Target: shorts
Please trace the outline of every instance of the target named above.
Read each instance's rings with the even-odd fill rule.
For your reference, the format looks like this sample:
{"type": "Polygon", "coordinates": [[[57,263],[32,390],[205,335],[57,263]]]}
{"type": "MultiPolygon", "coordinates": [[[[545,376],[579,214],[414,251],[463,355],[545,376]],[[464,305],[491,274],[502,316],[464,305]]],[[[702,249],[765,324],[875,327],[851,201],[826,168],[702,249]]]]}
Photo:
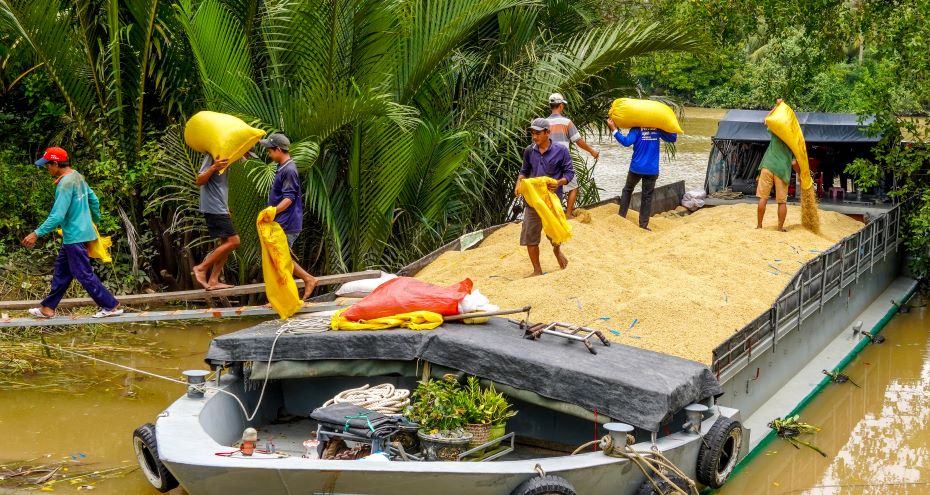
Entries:
{"type": "Polygon", "coordinates": [[[563,193],[567,193],[574,190],[578,188],[577,175],[575,175],[572,180],[565,185],[563,187],[563,193]]]}
{"type": "Polygon", "coordinates": [[[524,217],[520,237],[520,246],[538,246],[541,240],[542,226],[542,222],[540,217],[536,211],[528,205],[524,205],[524,217]]]}
{"type": "Polygon", "coordinates": [[[222,238],[232,237],[237,235],[236,231],[229,214],[217,214],[204,212],[203,214],[206,222],[208,233],[211,237],[222,238]]]}
{"type": "Polygon", "coordinates": [[[300,233],[301,232],[298,232],[294,233],[287,233],[285,234],[286,236],[289,248],[292,248],[294,243],[298,237],[300,233]]]}
{"type": "Polygon", "coordinates": [[[770,170],[763,168],[760,172],[757,185],[756,194],[759,198],[768,198],[774,184],[776,203],[781,204],[787,203],[788,185],[778,177],[773,174],[770,170]]]}

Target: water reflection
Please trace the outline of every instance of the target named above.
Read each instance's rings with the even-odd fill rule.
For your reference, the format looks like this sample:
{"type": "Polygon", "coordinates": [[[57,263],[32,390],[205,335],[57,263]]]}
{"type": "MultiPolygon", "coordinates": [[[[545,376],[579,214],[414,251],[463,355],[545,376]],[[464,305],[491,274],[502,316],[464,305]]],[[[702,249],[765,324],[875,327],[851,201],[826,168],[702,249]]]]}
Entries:
{"type": "Polygon", "coordinates": [[[823,431],[807,439],[831,455],[827,459],[808,449],[797,450],[778,439],[766,446],[764,452],[717,493],[723,495],[751,493],[769,495],[796,493],[823,495],[846,494],[930,494],[930,361],[930,339],[927,331],[930,326],[930,315],[924,307],[894,318],[884,330],[889,339],[883,344],[868,346],[845,371],[863,388],[859,389],[851,385],[831,385],[801,413],[801,420],[823,427],[823,431]]]}

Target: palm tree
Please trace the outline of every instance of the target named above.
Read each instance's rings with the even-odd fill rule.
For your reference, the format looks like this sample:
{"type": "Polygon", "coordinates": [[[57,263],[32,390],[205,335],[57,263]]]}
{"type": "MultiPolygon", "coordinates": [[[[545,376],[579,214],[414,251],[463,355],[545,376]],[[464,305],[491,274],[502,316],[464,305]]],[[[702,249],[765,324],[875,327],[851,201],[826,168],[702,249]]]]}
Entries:
{"type": "Polygon", "coordinates": [[[207,108],[234,114],[269,130],[286,132],[296,144],[293,153],[305,178],[307,209],[321,227],[322,244],[309,245],[305,251],[326,270],[379,266],[397,266],[472,227],[501,220],[525,138],[525,122],[542,111],[546,94],[558,89],[588,103],[578,109],[589,114],[580,124],[592,122],[595,108],[603,114],[610,91],[619,87],[616,68],[633,56],[662,49],[696,49],[699,45],[678,27],[617,23],[591,28],[583,10],[561,11],[566,3],[531,0],[322,0],[257,2],[255,21],[248,23],[227,3],[211,0],[194,3],[188,0],[177,7],[202,79],[207,108]]]}
{"type": "MultiPolygon", "coordinates": [[[[470,229],[504,221],[522,149],[528,141],[525,123],[546,111],[545,96],[556,90],[571,96],[574,121],[581,127],[598,124],[611,98],[633,86],[624,65],[632,57],[658,50],[696,50],[700,46],[687,31],[672,25],[613,22],[600,25],[587,3],[558,0],[177,0],[173,2],[97,0],[0,0],[0,28],[23,38],[61,91],[80,135],[99,149],[114,141],[126,157],[144,141],[146,116],[158,112],[164,135],[157,173],[161,186],[149,211],[174,211],[175,228],[197,228],[195,174],[199,159],[181,144],[180,129],[168,125],[202,108],[229,113],[264,129],[288,134],[306,189],[305,206],[314,240],[303,243],[301,257],[322,272],[371,267],[397,267],[470,229]]],[[[230,200],[240,232],[252,231],[255,210],[263,204],[271,169],[254,161],[232,170],[230,200]]],[[[245,239],[239,251],[241,280],[257,258],[254,240],[245,239]]]]}

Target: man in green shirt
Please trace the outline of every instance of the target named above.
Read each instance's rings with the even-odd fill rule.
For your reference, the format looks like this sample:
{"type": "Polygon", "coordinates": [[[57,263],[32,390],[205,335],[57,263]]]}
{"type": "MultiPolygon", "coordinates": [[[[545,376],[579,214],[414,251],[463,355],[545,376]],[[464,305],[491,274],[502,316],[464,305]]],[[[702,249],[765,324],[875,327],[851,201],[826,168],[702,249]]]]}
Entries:
{"type": "MultiPolygon", "coordinates": [[[[775,196],[778,207],[778,231],[786,231],[784,224],[787,212],[786,206],[788,185],[790,181],[792,168],[798,172],[798,166],[793,154],[787,145],[774,134],[770,132],[770,143],[759,165],[760,174],[758,178],[756,194],[759,199],[757,211],[757,228],[761,229],[769,197],[774,185],[775,191],[775,196]]],[[[780,98],[775,104],[781,103],[780,98]]]]}

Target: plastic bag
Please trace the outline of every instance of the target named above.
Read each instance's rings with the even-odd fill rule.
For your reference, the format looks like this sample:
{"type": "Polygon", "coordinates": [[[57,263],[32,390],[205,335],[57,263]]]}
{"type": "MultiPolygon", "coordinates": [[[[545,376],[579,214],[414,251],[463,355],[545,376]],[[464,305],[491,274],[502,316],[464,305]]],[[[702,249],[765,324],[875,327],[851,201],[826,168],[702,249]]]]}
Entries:
{"type": "Polygon", "coordinates": [[[480,309],[490,304],[489,299],[482,294],[478,289],[474,289],[470,294],[466,295],[458,305],[459,310],[459,314],[461,314],[478,311],[484,311],[480,309]]]}
{"type": "Polygon", "coordinates": [[[520,182],[518,190],[530,207],[534,209],[541,219],[543,230],[546,235],[554,245],[559,245],[571,239],[571,227],[566,218],[557,195],[548,190],[548,184],[557,182],[549,177],[533,177],[535,178],[524,179],[520,182]]]}
{"type": "Polygon", "coordinates": [[[671,133],[681,133],[682,131],[674,111],[667,105],[658,101],[627,98],[620,98],[613,101],[608,115],[619,128],[646,127],[656,128],[671,133]]]}
{"type": "Polygon", "coordinates": [[[276,210],[275,206],[269,206],[260,212],[256,221],[256,226],[262,250],[262,268],[267,299],[281,319],[287,319],[303,306],[303,302],[298,295],[297,287],[293,277],[293,262],[291,258],[286,236],[279,224],[274,221],[276,210]]]}
{"type": "MultiPolygon", "coordinates": [[[[87,251],[89,258],[99,259],[102,263],[112,263],[112,258],[110,253],[110,249],[112,245],[112,240],[111,236],[101,236],[97,227],[96,224],[92,224],[96,235],[97,235],[97,239],[85,243],[85,247],[87,251]]],[[[61,228],[57,228],[55,232],[60,236],[63,236],[63,232],[61,228]]]]}
{"type": "Polygon", "coordinates": [[[809,170],[809,163],[805,140],[800,125],[794,112],[786,103],[780,102],[765,119],[765,123],[769,130],[784,142],[793,153],[800,169],[799,175],[801,182],[801,188],[805,190],[809,189],[814,185],[809,170]]]}
{"type": "Polygon", "coordinates": [[[383,284],[363,299],[348,308],[342,315],[350,321],[369,320],[418,311],[427,311],[440,314],[444,316],[458,314],[458,304],[473,288],[472,280],[467,279],[447,287],[442,287],[408,277],[398,277],[383,284]]]}
{"type": "Polygon", "coordinates": [[[397,275],[381,272],[381,276],[377,278],[357,280],[351,281],[344,284],[334,293],[338,296],[345,296],[355,294],[365,295],[369,294],[382,284],[397,277],[397,275]]]}
{"type": "Polygon", "coordinates": [[[706,194],[705,190],[693,190],[685,193],[680,204],[692,212],[704,206],[705,202],[706,194]]]}
{"type": "MultiPolygon", "coordinates": [[[[240,119],[234,116],[210,111],[200,111],[188,120],[184,130],[185,141],[189,147],[198,152],[206,153],[215,159],[228,159],[231,164],[243,157],[267,132],[250,126],[240,119]]],[[[226,169],[217,172],[222,174],[226,169]]]]}
{"type": "Polygon", "coordinates": [[[359,321],[352,321],[343,316],[346,310],[338,310],[332,315],[330,325],[333,330],[378,330],[401,327],[416,330],[427,330],[436,328],[444,322],[441,314],[427,311],[418,311],[359,321]]]}

